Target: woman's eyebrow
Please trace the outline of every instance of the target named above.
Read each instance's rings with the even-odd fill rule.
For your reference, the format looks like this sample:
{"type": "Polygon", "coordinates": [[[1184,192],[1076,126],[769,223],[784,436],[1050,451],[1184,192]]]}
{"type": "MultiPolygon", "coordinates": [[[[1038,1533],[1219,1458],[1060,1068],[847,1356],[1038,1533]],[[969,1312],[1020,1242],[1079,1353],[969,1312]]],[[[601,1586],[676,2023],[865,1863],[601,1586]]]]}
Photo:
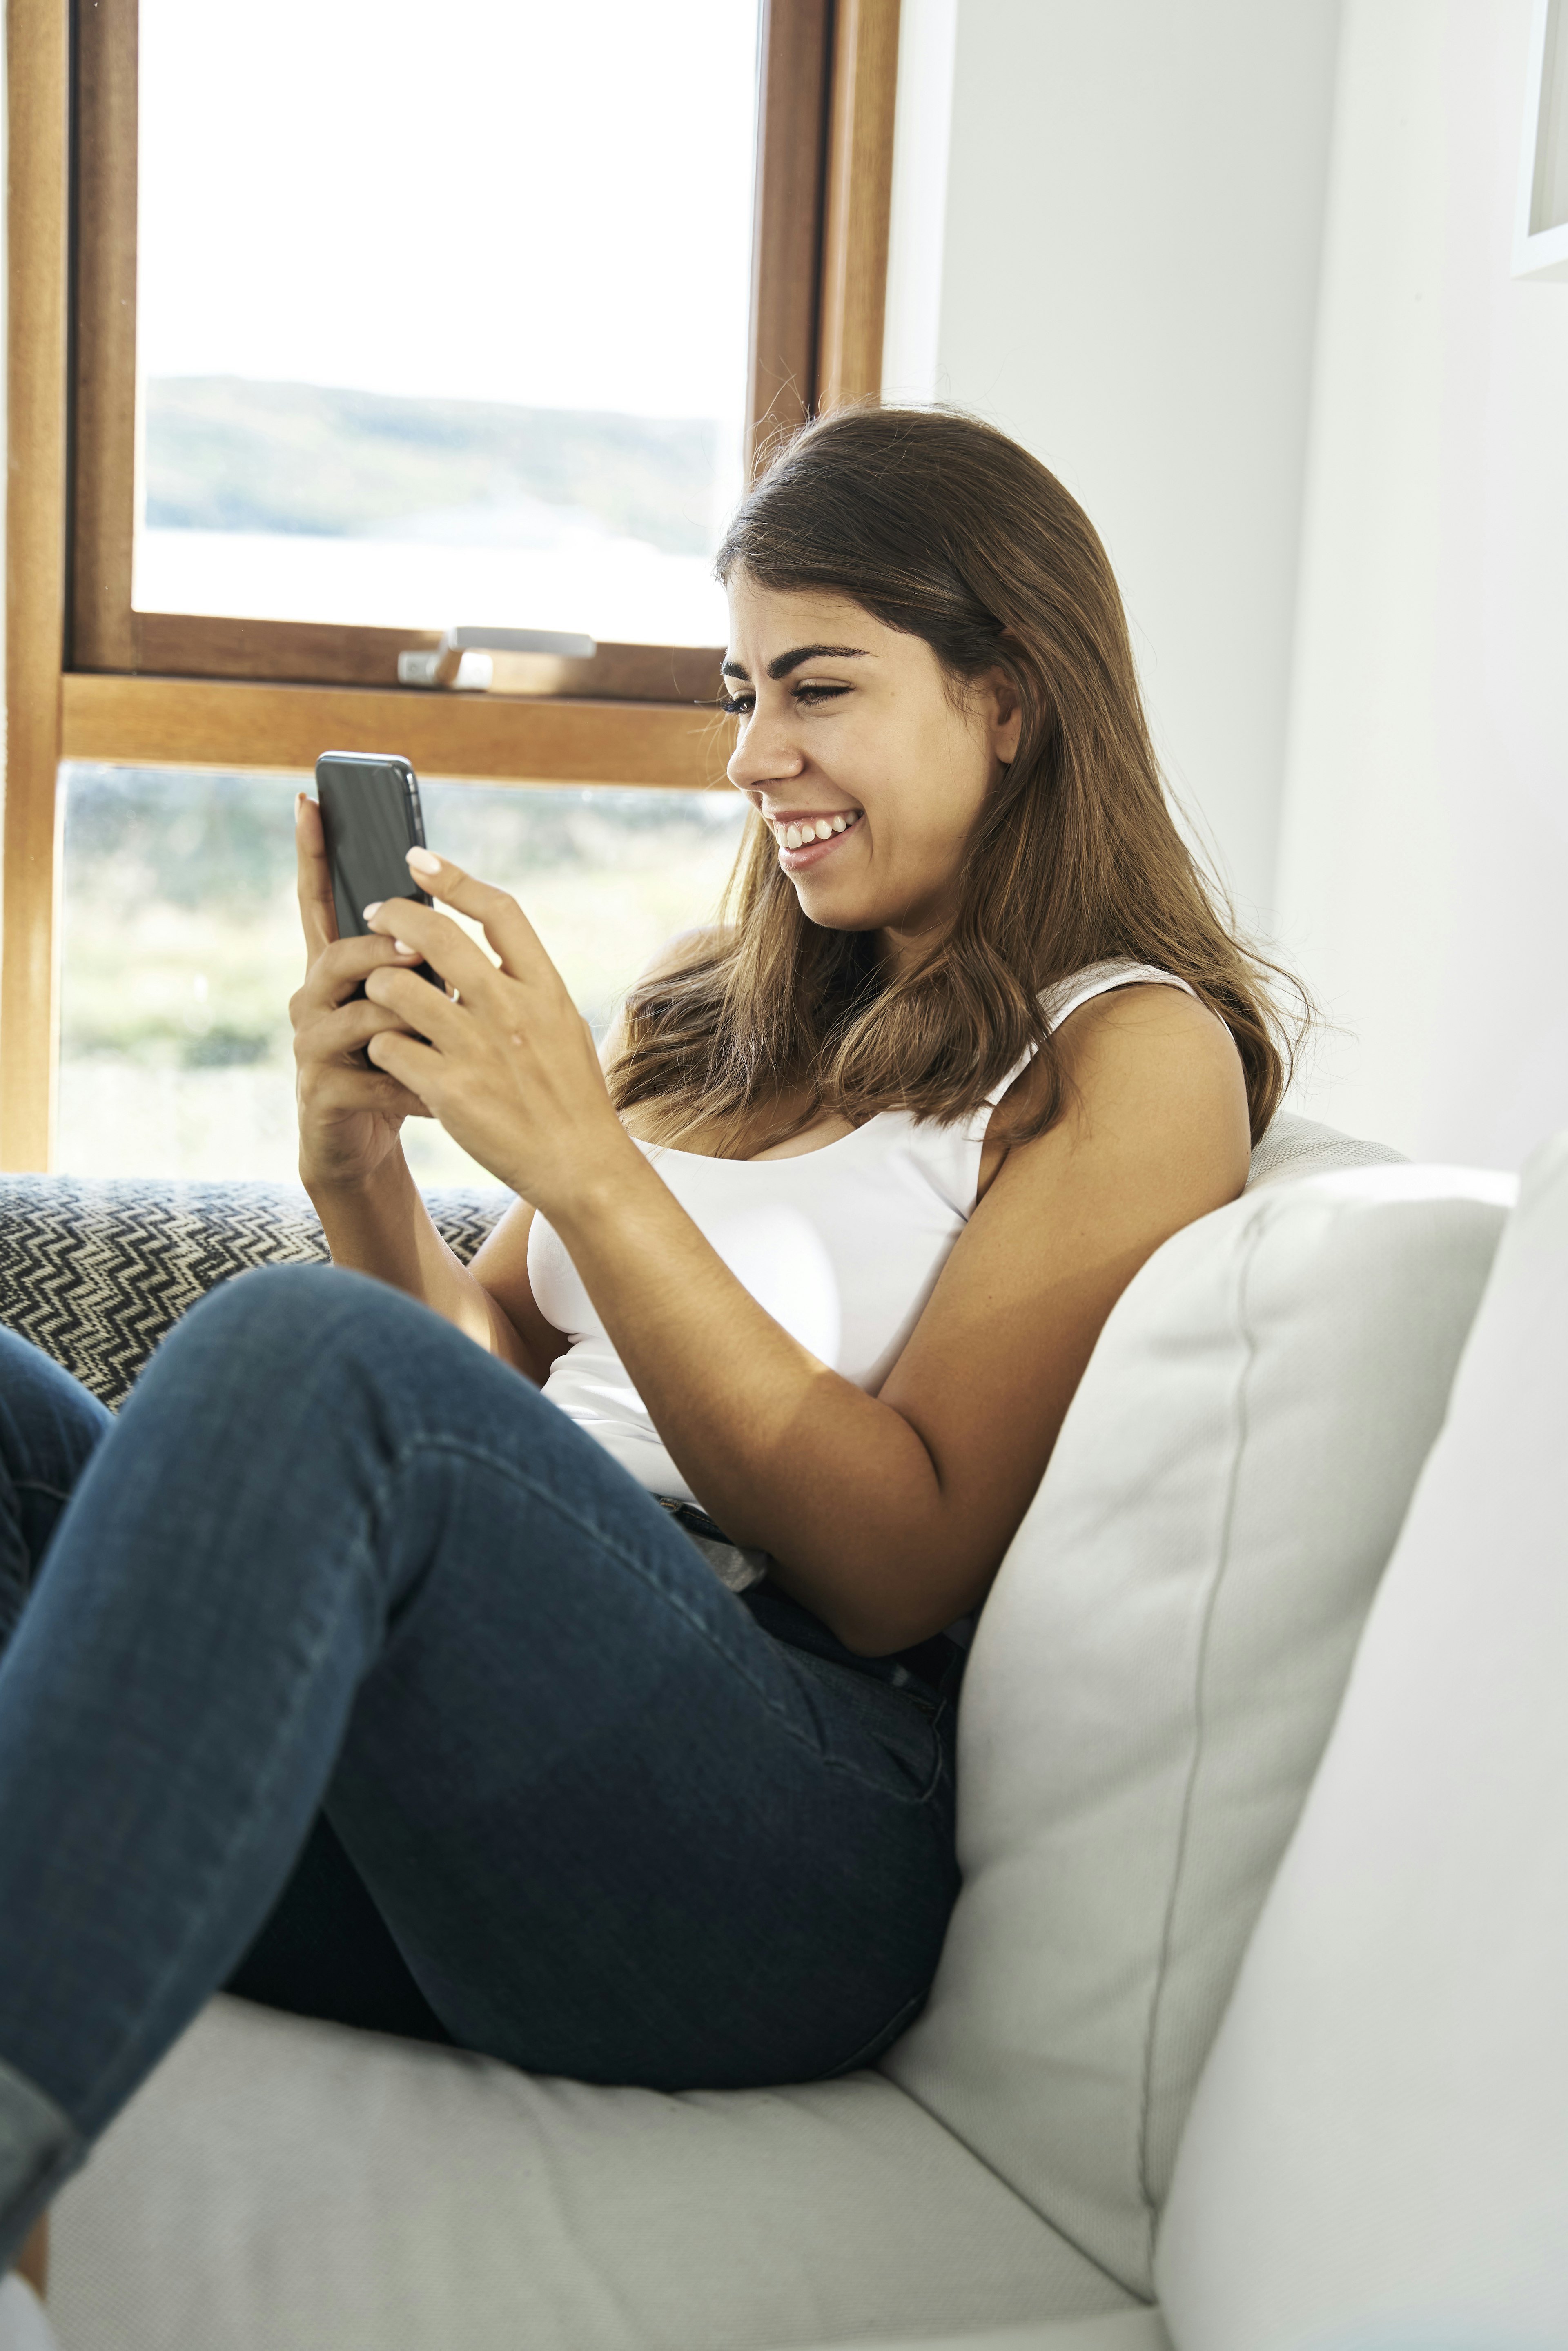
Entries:
{"type": "MultiPolygon", "coordinates": [[[[807,661],[822,657],[851,659],[865,657],[864,649],[824,644],[815,644],[798,648],[779,655],[768,664],[768,676],[771,681],[780,680],[807,661]]],[[[728,657],[722,664],[721,674],[750,683],[748,671],[737,660],[728,657]]]]}

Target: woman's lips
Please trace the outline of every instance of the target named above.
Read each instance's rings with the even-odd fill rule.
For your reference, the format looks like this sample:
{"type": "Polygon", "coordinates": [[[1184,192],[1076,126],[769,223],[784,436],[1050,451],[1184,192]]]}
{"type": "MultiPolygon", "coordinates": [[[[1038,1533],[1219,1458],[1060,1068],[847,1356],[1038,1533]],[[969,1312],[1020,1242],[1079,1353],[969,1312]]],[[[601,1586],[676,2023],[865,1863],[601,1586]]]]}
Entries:
{"type": "Polygon", "coordinates": [[[805,815],[768,820],[777,842],[781,864],[790,872],[801,871],[828,856],[848,834],[857,829],[862,814],[859,810],[825,810],[821,816],[805,815]]]}

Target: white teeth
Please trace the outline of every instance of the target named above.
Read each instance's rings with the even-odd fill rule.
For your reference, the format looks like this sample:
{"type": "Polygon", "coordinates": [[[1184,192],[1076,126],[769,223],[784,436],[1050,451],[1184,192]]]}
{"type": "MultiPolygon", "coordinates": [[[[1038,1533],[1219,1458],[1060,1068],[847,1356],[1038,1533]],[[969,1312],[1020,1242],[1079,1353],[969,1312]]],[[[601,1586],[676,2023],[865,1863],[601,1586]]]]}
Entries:
{"type": "Polygon", "coordinates": [[[773,820],[776,837],[780,846],[789,850],[794,850],[819,841],[825,841],[851,829],[858,820],[861,811],[855,810],[846,814],[836,814],[831,817],[785,823],[773,820]]]}

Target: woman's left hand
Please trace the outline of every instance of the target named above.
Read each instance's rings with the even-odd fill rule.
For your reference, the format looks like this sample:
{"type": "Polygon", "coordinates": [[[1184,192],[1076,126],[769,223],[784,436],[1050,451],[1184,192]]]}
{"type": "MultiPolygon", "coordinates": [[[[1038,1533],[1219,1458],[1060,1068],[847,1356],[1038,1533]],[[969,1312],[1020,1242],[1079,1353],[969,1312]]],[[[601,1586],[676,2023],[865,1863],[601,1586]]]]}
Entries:
{"type": "Polygon", "coordinates": [[[413,878],[434,897],[478,923],[498,962],[495,964],[447,915],[411,899],[386,900],[366,914],[371,928],[418,950],[457,994],[448,998],[413,971],[386,967],[369,976],[366,995],[406,1022],[413,1037],[387,1030],[369,1040],[370,1058],[418,1097],[468,1154],[544,1214],[580,1191],[585,1176],[609,1169],[622,1155],[638,1155],[611,1103],[591,1031],[516,900],[423,850],[408,855],[413,878]]]}

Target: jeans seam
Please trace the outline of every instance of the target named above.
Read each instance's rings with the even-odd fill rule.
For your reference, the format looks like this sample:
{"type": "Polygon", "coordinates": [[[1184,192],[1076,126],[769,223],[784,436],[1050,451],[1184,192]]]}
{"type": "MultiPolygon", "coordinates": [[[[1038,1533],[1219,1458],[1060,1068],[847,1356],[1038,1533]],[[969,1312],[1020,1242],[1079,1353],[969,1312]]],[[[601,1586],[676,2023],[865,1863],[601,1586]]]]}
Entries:
{"type": "Polygon", "coordinates": [[[828,1770],[835,1771],[894,1802],[915,1808],[925,1807],[942,1778],[941,1749],[931,1782],[918,1795],[903,1796],[854,1765],[825,1753],[800,1732],[783,1708],[713,1638],[706,1625],[687,1607],[678,1594],[665,1590],[612,1537],[581,1518],[567,1502],[529,1478],[515,1462],[497,1457],[469,1440],[441,1437],[422,1437],[409,1441],[396,1456],[398,1468],[417,1451],[439,1452],[479,1462],[560,1515],[586,1538],[606,1551],[624,1569],[674,1607],[716,1656],[737,1676],[776,1719],[789,1738],[828,1770]]]}

